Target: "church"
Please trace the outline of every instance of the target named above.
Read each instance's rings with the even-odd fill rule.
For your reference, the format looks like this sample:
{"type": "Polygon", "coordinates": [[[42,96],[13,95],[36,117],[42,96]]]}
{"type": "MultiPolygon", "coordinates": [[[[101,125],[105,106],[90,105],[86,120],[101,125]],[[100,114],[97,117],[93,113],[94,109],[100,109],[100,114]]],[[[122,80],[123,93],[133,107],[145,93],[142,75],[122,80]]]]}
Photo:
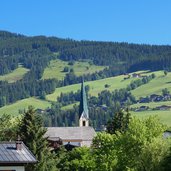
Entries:
{"type": "Polygon", "coordinates": [[[89,126],[89,113],[88,109],[87,100],[84,83],[84,80],[81,85],[81,96],[79,110],[79,126],[75,127],[48,127],[45,136],[48,137],[48,141],[50,142],[52,148],[58,148],[59,144],[60,141],[64,146],[69,145],[74,147],[78,147],[85,146],[90,147],[93,139],[96,134],[94,128],[89,126]]]}

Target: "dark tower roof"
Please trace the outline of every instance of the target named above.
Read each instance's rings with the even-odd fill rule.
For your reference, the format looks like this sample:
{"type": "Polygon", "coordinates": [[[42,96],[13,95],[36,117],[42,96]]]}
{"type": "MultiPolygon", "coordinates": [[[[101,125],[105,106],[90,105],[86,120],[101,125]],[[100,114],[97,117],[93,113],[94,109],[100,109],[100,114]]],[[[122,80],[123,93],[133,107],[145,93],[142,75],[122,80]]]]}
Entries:
{"type": "Polygon", "coordinates": [[[84,79],[82,82],[81,89],[81,96],[79,110],[79,118],[82,117],[87,118],[85,119],[89,119],[88,110],[87,100],[86,95],[84,83],[84,79]]]}

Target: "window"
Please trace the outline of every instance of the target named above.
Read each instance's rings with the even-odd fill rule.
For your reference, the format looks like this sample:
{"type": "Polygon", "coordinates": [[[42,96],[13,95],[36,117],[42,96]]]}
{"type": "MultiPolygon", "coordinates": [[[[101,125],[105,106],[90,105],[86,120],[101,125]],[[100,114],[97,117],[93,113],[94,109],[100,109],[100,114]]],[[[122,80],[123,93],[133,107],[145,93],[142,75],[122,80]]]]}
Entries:
{"type": "Polygon", "coordinates": [[[83,121],[83,126],[85,126],[85,121],[83,121]]]}

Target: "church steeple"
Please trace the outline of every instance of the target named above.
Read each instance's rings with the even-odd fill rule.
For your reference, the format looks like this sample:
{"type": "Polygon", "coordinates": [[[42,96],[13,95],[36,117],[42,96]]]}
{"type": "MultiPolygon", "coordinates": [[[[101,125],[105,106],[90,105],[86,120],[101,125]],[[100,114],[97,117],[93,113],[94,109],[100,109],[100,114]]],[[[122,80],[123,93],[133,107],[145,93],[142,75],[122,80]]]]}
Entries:
{"type": "Polygon", "coordinates": [[[88,108],[86,95],[84,83],[84,79],[82,82],[81,89],[81,96],[79,110],[79,125],[80,127],[85,126],[89,126],[89,119],[88,108]]]}

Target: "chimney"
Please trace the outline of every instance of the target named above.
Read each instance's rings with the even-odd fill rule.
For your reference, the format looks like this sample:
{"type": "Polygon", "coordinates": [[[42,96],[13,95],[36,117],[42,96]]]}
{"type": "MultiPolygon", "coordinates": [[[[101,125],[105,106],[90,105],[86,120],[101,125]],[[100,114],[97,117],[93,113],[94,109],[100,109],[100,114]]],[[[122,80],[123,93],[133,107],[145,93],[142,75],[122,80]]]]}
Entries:
{"type": "Polygon", "coordinates": [[[22,142],[20,137],[19,134],[16,142],[16,150],[22,150],[22,142]]]}

